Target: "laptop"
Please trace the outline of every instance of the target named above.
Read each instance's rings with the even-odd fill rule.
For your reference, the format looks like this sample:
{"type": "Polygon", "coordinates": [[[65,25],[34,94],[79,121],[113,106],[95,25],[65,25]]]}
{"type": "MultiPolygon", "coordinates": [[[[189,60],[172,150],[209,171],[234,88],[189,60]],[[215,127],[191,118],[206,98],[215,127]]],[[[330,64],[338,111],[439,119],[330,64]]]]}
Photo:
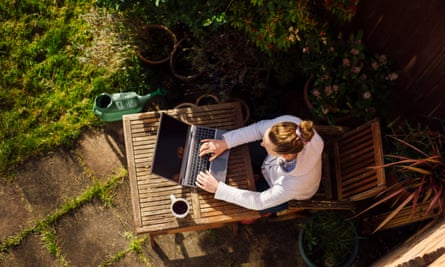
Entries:
{"type": "Polygon", "coordinates": [[[229,150],[226,151],[210,163],[208,154],[199,158],[199,150],[202,139],[222,139],[222,135],[226,130],[188,124],[165,113],[161,113],[157,136],[157,140],[151,168],[151,172],[176,182],[187,187],[198,187],[195,185],[196,177],[199,172],[209,170],[212,175],[219,181],[225,182],[229,155],[229,150]]]}

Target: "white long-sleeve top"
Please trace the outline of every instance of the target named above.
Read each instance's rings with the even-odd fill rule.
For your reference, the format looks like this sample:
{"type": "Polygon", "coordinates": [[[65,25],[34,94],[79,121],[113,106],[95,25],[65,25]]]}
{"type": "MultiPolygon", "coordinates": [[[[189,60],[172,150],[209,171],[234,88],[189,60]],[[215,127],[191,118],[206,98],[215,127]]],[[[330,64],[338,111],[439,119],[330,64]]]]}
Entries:
{"type": "MultiPolygon", "coordinates": [[[[264,161],[262,167],[262,173],[270,188],[262,192],[258,192],[235,188],[224,183],[220,182],[215,193],[215,198],[239,205],[252,210],[261,210],[276,206],[292,199],[303,200],[311,198],[318,190],[321,178],[323,141],[316,131],[311,141],[304,145],[303,149],[297,156],[297,162],[296,167],[288,172],[283,169],[279,163],[284,158],[268,155],[264,161]]],[[[284,115],[273,119],[260,121],[251,125],[228,132],[223,135],[229,149],[244,144],[262,139],[267,129],[278,122],[289,121],[300,125],[301,119],[297,117],[289,115],[284,115]]]]}

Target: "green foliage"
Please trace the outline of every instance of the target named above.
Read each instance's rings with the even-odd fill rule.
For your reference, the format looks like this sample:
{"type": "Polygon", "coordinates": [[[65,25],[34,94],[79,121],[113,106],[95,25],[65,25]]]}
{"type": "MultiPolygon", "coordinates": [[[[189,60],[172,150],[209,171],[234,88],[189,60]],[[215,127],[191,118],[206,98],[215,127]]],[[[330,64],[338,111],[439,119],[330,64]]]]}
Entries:
{"type": "Polygon", "coordinates": [[[60,247],[58,246],[56,238],[56,230],[49,227],[45,228],[47,229],[42,230],[41,234],[41,238],[51,255],[54,255],[62,266],[68,266],[68,264],[66,260],[61,253],[60,247]]]}
{"type": "MultiPolygon", "coordinates": [[[[199,73],[204,74],[211,83],[197,83],[196,86],[205,91],[214,93],[224,101],[230,98],[233,92],[249,93],[251,95],[261,95],[266,87],[268,76],[267,69],[269,61],[268,57],[258,51],[249,41],[244,33],[229,28],[225,28],[220,31],[207,34],[207,38],[200,40],[195,46],[190,49],[190,53],[182,53],[183,61],[186,61],[184,56],[190,56],[189,73],[181,74],[184,76],[191,74],[199,73]]],[[[174,63],[180,63],[181,53],[176,53],[174,56],[174,63]]],[[[186,66],[186,64],[181,65],[186,66]]]]}
{"type": "Polygon", "coordinates": [[[330,211],[321,211],[310,217],[303,227],[303,242],[307,256],[318,266],[342,266],[348,257],[352,252],[357,238],[357,234],[353,224],[338,212],[330,211]]]}
{"type": "Polygon", "coordinates": [[[226,16],[225,11],[227,3],[225,1],[211,0],[184,1],[172,0],[146,0],[142,1],[124,0],[97,0],[96,4],[102,7],[113,8],[117,10],[125,10],[129,17],[138,17],[146,24],[162,24],[172,29],[181,28],[191,32],[196,37],[200,37],[209,31],[213,31],[226,23],[226,16]]]}
{"type": "Polygon", "coordinates": [[[230,24],[236,29],[244,31],[250,35],[252,41],[262,50],[272,55],[275,51],[286,51],[290,48],[300,43],[310,39],[318,39],[322,38],[321,33],[326,32],[329,14],[333,14],[338,19],[342,21],[348,21],[355,15],[355,8],[359,1],[340,0],[332,1],[290,0],[285,1],[279,0],[268,1],[254,0],[249,1],[234,1],[231,5],[228,13],[230,24]]]}
{"type": "Polygon", "coordinates": [[[13,236],[9,236],[2,240],[1,239],[0,246],[0,252],[7,252],[10,247],[16,246],[20,244],[28,235],[34,232],[34,228],[30,227],[32,228],[27,228],[17,235],[13,236]]]}
{"type": "Polygon", "coordinates": [[[126,256],[129,252],[132,252],[138,255],[142,262],[144,262],[146,266],[152,266],[150,262],[148,260],[143,253],[143,246],[147,238],[139,238],[133,234],[129,232],[126,232],[125,235],[126,239],[131,242],[130,243],[127,249],[123,250],[120,251],[115,254],[109,259],[100,264],[99,267],[109,266],[113,266],[126,256]]]}
{"type": "Polygon", "coordinates": [[[314,108],[313,112],[320,118],[327,118],[330,123],[335,123],[335,117],[351,114],[365,122],[375,116],[384,114],[390,94],[390,87],[398,77],[398,73],[391,69],[392,65],[386,54],[379,54],[370,52],[362,41],[364,32],[360,31],[356,34],[351,33],[348,39],[343,39],[341,35],[336,38],[326,37],[324,42],[315,47],[308,46],[304,48],[301,60],[302,68],[306,75],[315,75],[309,94],[309,99],[314,108]]]}

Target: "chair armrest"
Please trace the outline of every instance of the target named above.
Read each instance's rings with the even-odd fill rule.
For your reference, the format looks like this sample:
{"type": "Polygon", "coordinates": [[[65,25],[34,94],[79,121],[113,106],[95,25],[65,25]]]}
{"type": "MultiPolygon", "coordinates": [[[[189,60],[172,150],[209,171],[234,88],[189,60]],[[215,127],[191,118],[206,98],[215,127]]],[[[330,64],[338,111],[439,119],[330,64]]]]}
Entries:
{"type": "Polygon", "coordinates": [[[341,136],[349,130],[349,128],[347,127],[332,125],[315,125],[315,130],[323,137],[339,137],[341,136]]]}

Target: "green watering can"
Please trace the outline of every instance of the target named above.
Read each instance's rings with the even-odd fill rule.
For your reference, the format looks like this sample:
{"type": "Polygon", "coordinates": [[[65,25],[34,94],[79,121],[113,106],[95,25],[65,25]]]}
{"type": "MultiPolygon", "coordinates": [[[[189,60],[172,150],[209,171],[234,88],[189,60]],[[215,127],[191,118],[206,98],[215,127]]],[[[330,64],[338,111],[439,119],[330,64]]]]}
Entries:
{"type": "Polygon", "coordinates": [[[165,89],[158,88],[155,92],[150,93],[146,95],[141,96],[134,92],[128,92],[108,94],[109,93],[102,93],[95,98],[93,109],[94,114],[102,118],[104,121],[109,122],[122,120],[122,115],[137,113],[141,112],[146,102],[155,96],[160,95],[166,95],[165,89]]]}

